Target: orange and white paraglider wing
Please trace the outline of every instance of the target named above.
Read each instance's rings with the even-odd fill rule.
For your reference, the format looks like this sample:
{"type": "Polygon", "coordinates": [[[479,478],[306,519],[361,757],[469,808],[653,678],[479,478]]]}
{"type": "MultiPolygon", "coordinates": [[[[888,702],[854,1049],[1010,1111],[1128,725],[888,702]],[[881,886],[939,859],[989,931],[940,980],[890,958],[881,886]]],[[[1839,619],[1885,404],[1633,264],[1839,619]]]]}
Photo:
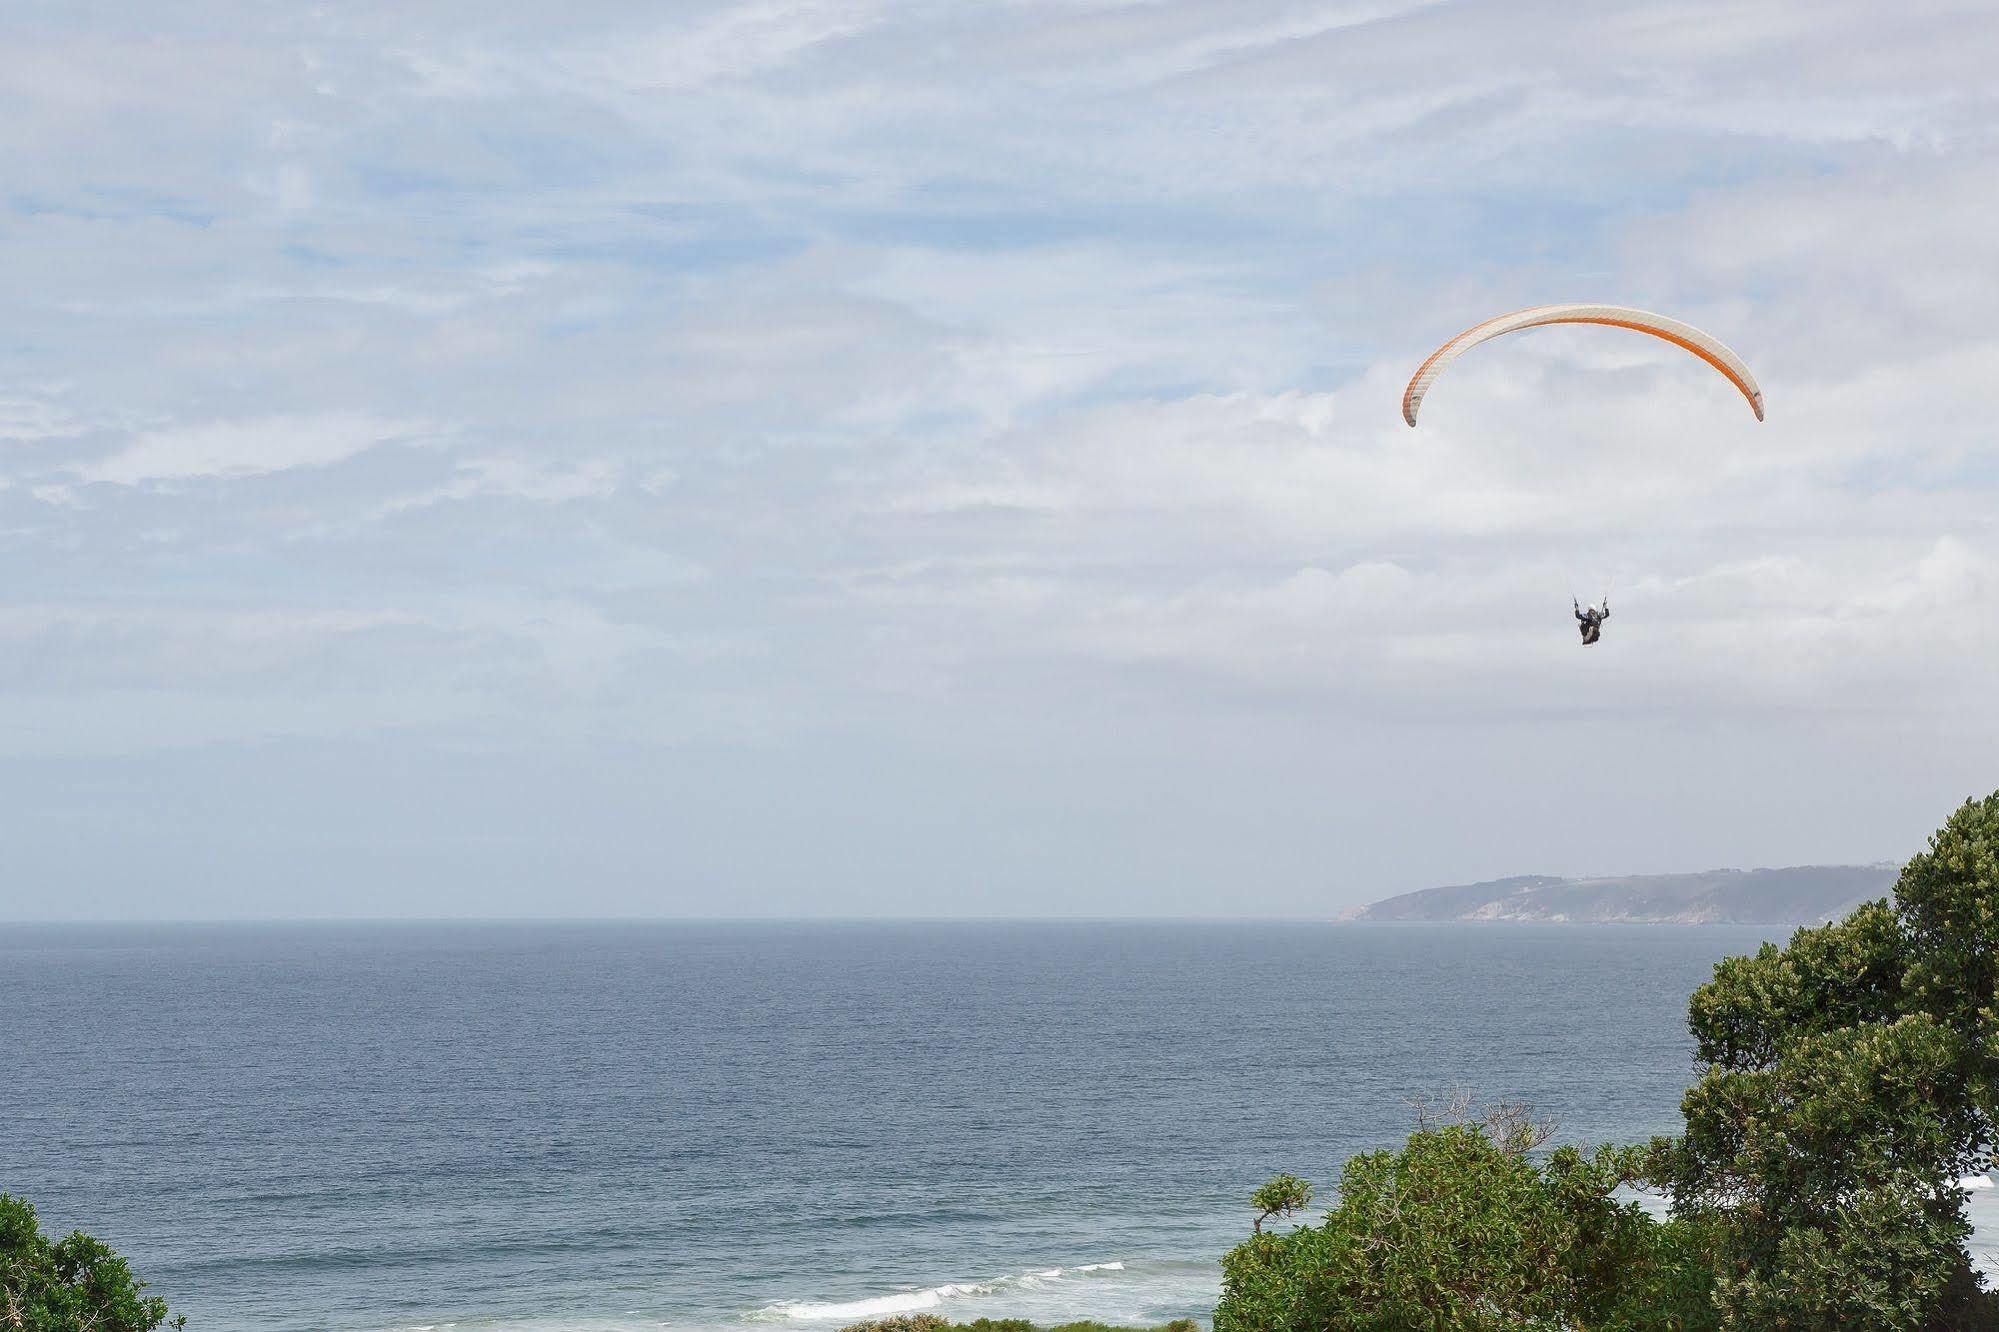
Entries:
{"type": "Polygon", "coordinates": [[[1497,317],[1472,327],[1438,348],[1419,368],[1407,386],[1403,400],[1403,419],[1414,427],[1424,395],[1449,363],[1471,348],[1488,340],[1525,329],[1556,324],[1593,324],[1632,329],[1671,342],[1701,358],[1730,380],[1749,402],[1759,422],[1764,418],[1763,393],[1745,363],[1725,344],[1693,326],[1651,312],[1609,305],[1569,304],[1536,307],[1497,317]]]}

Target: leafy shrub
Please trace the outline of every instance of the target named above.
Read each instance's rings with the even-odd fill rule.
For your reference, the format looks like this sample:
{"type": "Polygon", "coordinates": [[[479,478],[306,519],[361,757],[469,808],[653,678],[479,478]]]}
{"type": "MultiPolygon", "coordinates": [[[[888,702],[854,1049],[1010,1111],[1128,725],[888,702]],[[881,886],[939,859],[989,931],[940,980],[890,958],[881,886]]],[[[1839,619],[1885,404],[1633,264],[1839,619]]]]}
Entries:
{"type": "Polygon", "coordinates": [[[0,1327],[13,1332],[151,1332],[168,1318],[164,1300],[143,1295],[144,1283],[132,1275],[126,1262],[107,1246],[79,1232],[53,1243],[41,1234],[34,1208],[26,1202],[0,1193],[0,1327]]]}
{"type": "Polygon", "coordinates": [[[1703,1325],[1707,1287],[1701,1251],[1679,1228],[1653,1220],[1635,1203],[1613,1199],[1614,1191],[1638,1177],[1642,1152],[1605,1147],[1588,1156],[1564,1147],[1539,1166],[1529,1159],[1519,1116],[1506,1114],[1496,1127],[1489,1117],[1420,1128],[1402,1149],[1353,1157],[1342,1172],[1339,1203],[1319,1226],[1303,1226],[1285,1235],[1258,1233],[1225,1257],[1223,1294],[1214,1319],[1215,1332],[1407,1332],[1417,1329],[1487,1332],[1525,1328],[1695,1328],[1703,1325]]]}
{"type": "Polygon", "coordinates": [[[1985,1291],[1970,1264],[1960,1176],[1999,1164],[1999,793],[1960,807],[1900,874],[1893,901],[1867,903],[1836,924],[1798,931],[1787,945],[1724,960],[1688,1005],[1699,1075],[1682,1100],[1685,1134],[1640,1148],[1561,1149],[1534,1163],[1548,1130],[1514,1106],[1478,1118],[1460,1098],[1434,1123],[1425,1115],[1403,1149],[1351,1159],[1325,1223],[1280,1235],[1261,1233],[1261,1223],[1304,1196],[1303,1182],[1283,1175],[1256,1193],[1257,1233],[1227,1256],[1214,1332],[1496,1332],[1500,1329],[1865,1329],[1869,1332],[1967,1332],[1999,1328],[1999,1297],[1985,1291]],[[1663,1223],[1612,1197],[1619,1185],[1637,1181],[1670,1191],[1674,1217],[1663,1223]]]}
{"type": "Polygon", "coordinates": [[[1655,1146],[1654,1174],[1671,1187],[1679,1215],[1702,1219],[1717,1239],[1717,1305],[1727,1327],[1868,1328],[1889,1332],[1994,1326],[1993,1300],[1980,1292],[1964,1246],[1970,1231],[1956,1179],[1992,1163],[1999,1098],[1999,794],[1959,808],[1899,876],[1893,902],[1869,902],[1836,924],[1798,931],[1787,946],[1724,961],[1689,1003],[1700,1076],[1683,1098],[1684,1136],[1655,1146]]]}

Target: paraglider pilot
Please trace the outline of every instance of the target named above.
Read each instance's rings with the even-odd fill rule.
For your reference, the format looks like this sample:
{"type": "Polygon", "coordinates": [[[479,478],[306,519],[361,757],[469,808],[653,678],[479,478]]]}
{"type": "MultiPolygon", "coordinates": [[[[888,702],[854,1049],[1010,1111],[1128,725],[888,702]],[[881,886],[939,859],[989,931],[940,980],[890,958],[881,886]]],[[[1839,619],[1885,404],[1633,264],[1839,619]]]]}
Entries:
{"type": "Polygon", "coordinates": [[[1584,608],[1572,598],[1575,616],[1579,623],[1583,645],[1593,645],[1599,640],[1602,624],[1609,616],[1607,595],[1600,608],[1596,606],[1584,608]]]}

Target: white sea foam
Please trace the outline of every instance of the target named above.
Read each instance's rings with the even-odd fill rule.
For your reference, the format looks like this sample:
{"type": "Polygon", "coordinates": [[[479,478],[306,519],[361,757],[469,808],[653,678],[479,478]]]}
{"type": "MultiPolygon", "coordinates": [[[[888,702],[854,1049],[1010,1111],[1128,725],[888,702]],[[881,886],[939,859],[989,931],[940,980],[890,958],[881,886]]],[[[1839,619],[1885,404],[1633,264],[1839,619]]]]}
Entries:
{"type": "Polygon", "coordinates": [[[1030,1317],[1041,1323],[1085,1316],[1119,1324],[1154,1324],[1182,1309],[1213,1304],[1217,1274],[1208,1263],[1176,1261],[1142,1264],[1140,1273],[1128,1273],[1124,1261],[1104,1261],[1074,1266],[1029,1270],[985,1281],[948,1283],[847,1300],[791,1300],[770,1304],[747,1314],[664,1318],[644,1310],[627,1310],[618,1315],[492,1315],[426,1323],[406,1323],[383,1328],[380,1332],[748,1332],[744,1323],[768,1322],[796,1326],[799,1332],[831,1332],[849,1322],[936,1309],[950,1301],[962,1302],[946,1313],[961,1320],[979,1317],[1030,1317]]]}
{"type": "Polygon", "coordinates": [[[452,1322],[411,1322],[380,1328],[380,1332],[661,1332],[666,1328],[692,1331],[692,1325],[632,1312],[616,1316],[585,1314],[568,1318],[541,1316],[519,1316],[515,1318],[501,1314],[479,1318],[461,1318],[452,1322]]]}
{"type": "Polygon", "coordinates": [[[1120,1272],[1126,1270],[1123,1261],[1090,1263],[1073,1268],[1040,1269],[981,1282],[946,1284],[845,1301],[781,1301],[762,1307],[748,1316],[755,1321],[849,1321],[931,1310],[950,1299],[998,1294],[1009,1289],[1040,1289],[1045,1282],[1058,1281],[1072,1275],[1120,1272]]]}
{"type": "Polygon", "coordinates": [[[935,1308],[945,1300],[963,1295],[983,1293],[990,1289],[989,1285],[963,1284],[947,1284],[938,1286],[843,1302],[782,1301],[765,1307],[752,1316],[761,1320],[784,1319],[804,1321],[865,1319],[919,1311],[935,1308]]]}

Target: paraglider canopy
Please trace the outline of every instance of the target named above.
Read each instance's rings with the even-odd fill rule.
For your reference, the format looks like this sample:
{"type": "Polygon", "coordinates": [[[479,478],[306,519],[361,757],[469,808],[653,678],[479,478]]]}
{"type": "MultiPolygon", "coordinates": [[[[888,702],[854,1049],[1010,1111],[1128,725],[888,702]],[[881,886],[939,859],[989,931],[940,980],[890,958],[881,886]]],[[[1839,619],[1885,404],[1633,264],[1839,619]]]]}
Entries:
{"type": "Polygon", "coordinates": [[[1653,313],[1626,307],[1586,304],[1539,306],[1491,319],[1466,330],[1433,352],[1408,383],[1402,403],[1405,422],[1414,427],[1424,395],[1449,363],[1464,352],[1485,341],[1524,329],[1557,324],[1594,324],[1631,329],[1673,343],[1701,358],[1730,380],[1749,402],[1758,420],[1764,419],[1764,400],[1759,386],[1742,359],[1717,339],[1693,326],[1653,313]]]}

